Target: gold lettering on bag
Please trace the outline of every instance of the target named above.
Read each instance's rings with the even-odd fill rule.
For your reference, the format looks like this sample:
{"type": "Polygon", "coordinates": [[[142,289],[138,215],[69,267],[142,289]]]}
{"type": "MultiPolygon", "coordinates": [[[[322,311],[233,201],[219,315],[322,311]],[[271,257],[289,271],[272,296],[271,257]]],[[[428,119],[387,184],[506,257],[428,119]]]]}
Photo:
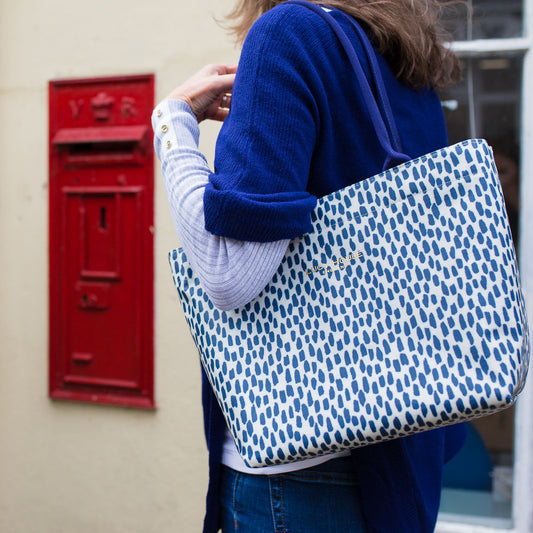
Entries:
{"type": "Polygon", "coordinates": [[[325,264],[317,264],[312,267],[305,270],[305,274],[309,276],[315,273],[324,274],[328,274],[337,271],[343,270],[350,264],[357,260],[361,261],[363,257],[363,253],[360,251],[355,251],[344,257],[332,258],[329,263],[325,264]]]}

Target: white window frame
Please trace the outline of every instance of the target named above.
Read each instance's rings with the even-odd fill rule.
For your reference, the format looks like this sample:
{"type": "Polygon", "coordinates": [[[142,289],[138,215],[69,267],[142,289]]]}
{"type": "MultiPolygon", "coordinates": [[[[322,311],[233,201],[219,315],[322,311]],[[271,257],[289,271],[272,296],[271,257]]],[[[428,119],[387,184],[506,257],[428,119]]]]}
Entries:
{"type": "MultiPolygon", "coordinates": [[[[533,0],[524,0],[524,37],[513,39],[497,39],[454,42],[451,47],[462,57],[474,57],[507,52],[521,52],[524,58],[523,69],[521,121],[521,175],[520,242],[520,270],[523,289],[529,316],[530,331],[533,331],[533,132],[533,57],[532,53],[533,21],[533,0]]],[[[440,515],[435,533],[533,533],[533,392],[532,377],[530,377],[522,394],[517,401],[515,421],[512,520],[512,528],[502,528],[498,521],[487,518],[482,526],[479,519],[468,523],[468,518],[457,515],[440,515]]]]}

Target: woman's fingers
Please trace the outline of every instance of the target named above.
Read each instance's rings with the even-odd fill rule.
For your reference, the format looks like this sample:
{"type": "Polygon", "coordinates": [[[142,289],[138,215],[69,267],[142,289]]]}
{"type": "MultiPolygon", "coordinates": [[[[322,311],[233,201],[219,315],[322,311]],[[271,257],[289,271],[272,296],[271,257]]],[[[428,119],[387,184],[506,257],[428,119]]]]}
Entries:
{"type": "Polygon", "coordinates": [[[207,118],[217,120],[224,120],[228,114],[231,89],[232,89],[237,67],[234,65],[219,64],[221,65],[208,65],[202,69],[170,93],[167,98],[179,99],[188,103],[199,122],[207,118]]]}

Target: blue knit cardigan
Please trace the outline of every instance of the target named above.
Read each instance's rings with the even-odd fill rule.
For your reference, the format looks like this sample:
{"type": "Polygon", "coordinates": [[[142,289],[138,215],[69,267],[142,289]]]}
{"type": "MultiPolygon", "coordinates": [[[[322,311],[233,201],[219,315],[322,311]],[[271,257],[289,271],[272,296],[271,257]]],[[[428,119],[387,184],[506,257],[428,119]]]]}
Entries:
{"type": "MultiPolygon", "coordinates": [[[[265,14],[252,27],[243,46],[232,96],[232,109],[222,128],[217,141],[214,170],[204,195],[204,210],[207,229],[214,234],[241,240],[265,242],[298,236],[310,230],[310,213],[316,205],[315,199],[382,171],[385,158],[367,113],[355,75],[337,38],[324,20],[304,7],[282,3],[265,14]]],[[[429,533],[434,530],[439,505],[443,464],[460,449],[466,434],[463,426],[458,425],[352,451],[360,481],[363,510],[370,533],[429,533]]],[[[445,124],[438,96],[430,88],[416,91],[396,79],[384,59],[379,57],[379,64],[405,153],[414,158],[447,145],[445,124]]],[[[223,417],[205,376],[202,372],[204,418],[210,470],[204,533],[215,533],[218,529],[218,485],[224,429],[223,417]]],[[[367,74],[369,67],[363,47],[352,28],[339,12],[331,11],[351,40],[367,74]]]]}

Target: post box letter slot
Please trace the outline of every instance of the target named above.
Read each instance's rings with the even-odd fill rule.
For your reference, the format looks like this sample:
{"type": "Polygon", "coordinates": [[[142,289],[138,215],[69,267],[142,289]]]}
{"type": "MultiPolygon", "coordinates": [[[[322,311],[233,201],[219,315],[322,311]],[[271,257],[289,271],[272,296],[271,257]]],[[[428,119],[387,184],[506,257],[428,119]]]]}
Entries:
{"type": "Polygon", "coordinates": [[[76,164],[81,166],[137,162],[139,158],[148,152],[150,140],[147,126],[110,126],[106,127],[72,128],[61,128],[55,135],[52,141],[53,145],[65,152],[66,164],[76,164]]]}

